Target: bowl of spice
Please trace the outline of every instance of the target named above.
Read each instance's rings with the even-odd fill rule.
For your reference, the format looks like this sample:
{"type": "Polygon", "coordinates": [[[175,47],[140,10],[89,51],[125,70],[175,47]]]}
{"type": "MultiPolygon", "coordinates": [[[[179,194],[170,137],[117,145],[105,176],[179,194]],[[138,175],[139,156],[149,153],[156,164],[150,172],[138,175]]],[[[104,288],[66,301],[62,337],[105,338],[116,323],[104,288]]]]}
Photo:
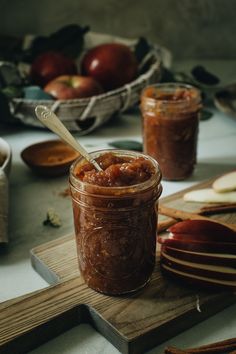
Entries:
{"type": "Polygon", "coordinates": [[[21,157],[24,162],[31,168],[33,172],[42,176],[46,176],[51,177],[60,176],[68,173],[71,164],[75,160],[80,156],[78,152],[74,150],[69,146],[65,143],[59,140],[50,140],[31,145],[24,149],[21,153],[21,157]]]}

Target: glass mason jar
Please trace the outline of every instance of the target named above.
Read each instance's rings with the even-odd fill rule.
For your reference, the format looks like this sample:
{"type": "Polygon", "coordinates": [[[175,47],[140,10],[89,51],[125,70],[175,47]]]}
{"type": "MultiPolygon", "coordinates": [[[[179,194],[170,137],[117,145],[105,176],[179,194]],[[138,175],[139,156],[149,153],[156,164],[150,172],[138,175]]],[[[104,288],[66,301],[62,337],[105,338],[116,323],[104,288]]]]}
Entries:
{"type": "Polygon", "coordinates": [[[111,152],[116,156],[134,158],[142,156],[150,162],[154,173],[147,181],[130,186],[114,187],[106,187],[83,182],[76,176],[76,170],[85,163],[84,157],[80,158],[73,163],[70,170],[70,185],[73,208],[78,260],[80,271],[87,285],[94,290],[110,295],[117,295],[132,292],[144,286],[149,280],[155,266],[157,222],[157,201],[162,191],[161,180],[161,174],[157,161],[143,154],[121,150],[103,150],[90,154],[94,159],[107,152],[111,152]]]}
{"type": "Polygon", "coordinates": [[[174,83],[164,83],[146,87],[141,94],[141,109],[143,125],[143,136],[144,152],[156,159],[160,165],[163,179],[170,180],[181,180],[186,178],[192,174],[196,162],[199,119],[201,104],[201,95],[199,90],[192,86],[184,84],[174,83]]]}

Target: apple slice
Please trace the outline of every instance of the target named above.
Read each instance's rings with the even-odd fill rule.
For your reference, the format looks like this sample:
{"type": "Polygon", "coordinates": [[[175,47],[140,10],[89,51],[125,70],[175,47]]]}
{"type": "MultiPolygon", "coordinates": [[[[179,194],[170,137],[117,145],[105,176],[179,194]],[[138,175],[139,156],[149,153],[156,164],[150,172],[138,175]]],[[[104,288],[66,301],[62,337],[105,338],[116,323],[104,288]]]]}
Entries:
{"type": "Polygon", "coordinates": [[[203,286],[207,288],[213,289],[214,288],[219,288],[223,290],[236,290],[236,281],[227,281],[209,278],[204,276],[199,276],[187,273],[187,272],[180,271],[173,268],[164,264],[161,264],[161,268],[164,273],[172,277],[172,278],[182,280],[191,284],[203,286]]]}
{"type": "Polygon", "coordinates": [[[193,274],[198,276],[202,276],[214,279],[223,280],[232,280],[236,281],[236,269],[234,268],[216,265],[201,264],[192,262],[190,262],[175,258],[169,255],[162,251],[161,256],[161,263],[171,267],[174,269],[185,272],[189,274],[193,274]]]}
{"type": "Polygon", "coordinates": [[[224,235],[219,234],[215,234],[214,232],[210,234],[204,233],[200,234],[190,233],[192,234],[182,233],[184,234],[176,233],[172,234],[172,232],[169,236],[169,239],[173,239],[188,242],[204,242],[223,243],[229,243],[230,245],[234,244],[236,248],[236,236],[230,237],[223,237],[224,235]]]}
{"type": "Polygon", "coordinates": [[[161,253],[163,252],[169,255],[178,259],[179,259],[196,263],[205,264],[219,265],[224,266],[228,266],[234,268],[236,268],[236,255],[225,254],[215,253],[209,253],[193,252],[189,251],[181,250],[163,245],[161,247],[161,253]]]}
{"type": "Polygon", "coordinates": [[[236,242],[236,232],[226,226],[216,222],[208,220],[194,219],[196,220],[186,220],[176,223],[167,230],[173,234],[182,234],[180,235],[187,234],[187,238],[205,241],[233,242],[236,242]]]}
{"type": "Polygon", "coordinates": [[[224,242],[213,242],[199,241],[188,239],[184,239],[183,237],[180,239],[175,238],[171,237],[159,236],[158,238],[158,242],[159,244],[167,246],[181,250],[184,250],[192,252],[210,253],[231,254],[236,254],[236,243],[224,242]]]}
{"type": "Polygon", "coordinates": [[[206,189],[201,189],[188,192],[184,194],[183,198],[185,201],[192,202],[197,202],[216,203],[236,203],[236,192],[230,192],[220,193],[216,192],[213,188],[204,188],[206,189]]]}
{"type": "Polygon", "coordinates": [[[215,191],[221,193],[228,192],[236,190],[236,171],[235,171],[228,173],[220,177],[215,180],[212,186],[215,191]]]}

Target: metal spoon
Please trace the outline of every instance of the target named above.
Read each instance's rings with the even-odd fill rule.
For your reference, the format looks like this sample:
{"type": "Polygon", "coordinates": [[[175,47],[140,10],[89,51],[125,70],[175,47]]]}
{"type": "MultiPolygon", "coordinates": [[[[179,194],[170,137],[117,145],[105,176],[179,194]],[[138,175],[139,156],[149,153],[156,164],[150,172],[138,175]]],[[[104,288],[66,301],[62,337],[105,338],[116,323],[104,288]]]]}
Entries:
{"type": "Polygon", "coordinates": [[[102,171],[102,169],[99,165],[80,144],[71,134],[59,119],[54,112],[53,112],[48,108],[47,107],[42,105],[38,105],[37,107],[36,105],[35,111],[37,118],[47,127],[56,134],[65,142],[71,146],[71,147],[77,151],[89,162],[93,164],[97,171],[102,171]]]}

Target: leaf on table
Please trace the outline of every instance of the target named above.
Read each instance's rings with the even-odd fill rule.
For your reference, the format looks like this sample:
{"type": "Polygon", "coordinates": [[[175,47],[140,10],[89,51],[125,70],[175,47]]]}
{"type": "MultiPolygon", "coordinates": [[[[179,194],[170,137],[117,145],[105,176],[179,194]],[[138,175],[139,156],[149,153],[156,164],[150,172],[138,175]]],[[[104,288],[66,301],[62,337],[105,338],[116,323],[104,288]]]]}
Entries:
{"type": "Polygon", "coordinates": [[[176,82],[176,80],[175,73],[169,69],[168,69],[164,67],[162,68],[161,77],[161,81],[162,83],[169,82],[176,82]]]}
{"type": "Polygon", "coordinates": [[[152,47],[144,37],[140,37],[134,48],[134,53],[137,59],[138,64],[138,68],[139,74],[140,75],[148,71],[153,62],[153,56],[152,47]]]}
{"type": "Polygon", "coordinates": [[[21,87],[17,86],[7,86],[5,87],[0,91],[9,99],[16,98],[24,97],[23,96],[23,91],[21,87]]]}
{"type": "Polygon", "coordinates": [[[175,82],[179,82],[187,84],[194,84],[194,81],[189,74],[182,72],[175,72],[173,73],[175,82]]]}
{"type": "Polygon", "coordinates": [[[48,225],[54,227],[60,227],[62,225],[61,220],[59,216],[55,211],[53,208],[49,208],[46,215],[46,219],[43,222],[44,225],[48,225]]]}
{"type": "Polygon", "coordinates": [[[117,140],[119,141],[114,141],[107,144],[110,146],[119,149],[132,150],[137,151],[141,151],[143,150],[143,146],[141,142],[130,140],[117,140]]]}
{"type": "Polygon", "coordinates": [[[204,109],[202,109],[200,113],[200,120],[203,121],[210,119],[213,115],[213,113],[208,110],[204,109]]]}
{"type": "Polygon", "coordinates": [[[138,41],[135,46],[134,51],[135,55],[137,59],[138,63],[141,63],[142,61],[149,52],[150,50],[150,45],[147,40],[143,37],[140,37],[138,40],[138,41]]]}
{"type": "Polygon", "coordinates": [[[214,74],[211,73],[202,66],[200,65],[196,65],[198,66],[193,67],[191,71],[191,73],[195,80],[196,80],[200,83],[205,85],[214,86],[220,83],[220,79],[214,74]]]}

